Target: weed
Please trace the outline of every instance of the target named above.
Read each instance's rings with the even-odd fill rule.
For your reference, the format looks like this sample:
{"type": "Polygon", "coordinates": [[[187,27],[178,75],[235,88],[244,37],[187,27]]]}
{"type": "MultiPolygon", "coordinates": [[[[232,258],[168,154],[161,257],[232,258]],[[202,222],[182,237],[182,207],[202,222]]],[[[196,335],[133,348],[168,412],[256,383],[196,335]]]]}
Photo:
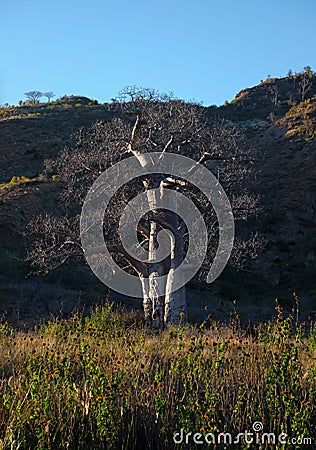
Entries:
{"type": "MultiPolygon", "coordinates": [[[[1,346],[0,350],[1,372],[0,395],[0,447],[4,450],[13,448],[46,450],[59,448],[76,449],[106,449],[129,448],[169,449],[176,448],[172,435],[182,428],[186,432],[212,433],[220,432],[236,434],[250,428],[254,421],[261,420],[267,432],[286,433],[290,436],[314,436],[315,430],[316,367],[314,362],[316,345],[316,328],[313,322],[302,324],[298,321],[298,299],[292,313],[285,318],[281,305],[276,301],[277,316],[274,321],[255,326],[248,336],[240,326],[236,301],[229,325],[208,321],[198,326],[181,325],[164,331],[150,331],[134,315],[115,311],[111,304],[95,308],[87,318],[77,313],[67,320],[57,318],[38,328],[24,333],[15,330],[6,323],[0,326],[1,346]]],[[[244,443],[237,448],[250,448],[244,443]]]]}

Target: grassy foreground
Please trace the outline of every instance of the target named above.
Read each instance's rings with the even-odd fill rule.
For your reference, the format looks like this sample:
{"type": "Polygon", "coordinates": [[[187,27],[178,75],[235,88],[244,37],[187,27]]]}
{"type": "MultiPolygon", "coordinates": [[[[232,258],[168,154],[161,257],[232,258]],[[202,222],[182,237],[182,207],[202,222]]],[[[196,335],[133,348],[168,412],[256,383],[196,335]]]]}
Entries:
{"type": "Polygon", "coordinates": [[[26,333],[15,331],[4,322],[0,327],[0,449],[87,449],[91,450],[104,449],[245,448],[313,448],[315,440],[316,406],[316,327],[314,323],[299,323],[291,316],[283,317],[281,306],[276,304],[277,316],[275,321],[244,330],[238,325],[238,313],[232,315],[230,324],[219,324],[208,319],[199,327],[181,326],[158,332],[148,330],[135,315],[111,310],[111,305],[96,308],[88,318],[77,314],[67,320],[58,319],[26,333]],[[299,445],[290,440],[286,445],[277,439],[282,432],[299,441],[299,445]],[[235,443],[237,435],[246,431],[253,432],[253,442],[246,442],[243,436],[235,443]],[[273,446],[273,435],[265,436],[264,432],[276,434],[276,442],[273,446]],[[231,433],[232,444],[228,436],[219,433],[231,433]]]}

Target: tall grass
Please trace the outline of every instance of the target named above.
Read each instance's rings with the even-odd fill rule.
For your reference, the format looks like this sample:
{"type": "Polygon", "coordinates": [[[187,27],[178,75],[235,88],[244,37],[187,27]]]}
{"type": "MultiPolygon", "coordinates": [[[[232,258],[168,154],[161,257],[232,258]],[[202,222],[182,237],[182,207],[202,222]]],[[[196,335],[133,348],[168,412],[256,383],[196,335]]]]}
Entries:
{"type": "MultiPolygon", "coordinates": [[[[239,326],[237,311],[228,325],[207,320],[200,326],[177,326],[161,332],[148,330],[135,315],[112,310],[111,305],[96,308],[88,318],[75,313],[69,320],[56,319],[32,331],[18,332],[4,322],[0,329],[0,445],[0,449],[77,449],[147,449],[208,448],[194,443],[191,435],[189,444],[175,444],[173,438],[175,432],[208,434],[230,433],[234,436],[251,428],[256,420],[262,423],[266,432],[283,433],[296,438],[315,437],[316,355],[316,328],[314,323],[301,324],[292,316],[284,317],[281,307],[277,304],[277,318],[273,321],[245,330],[239,326]]],[[[209,448],[303,448],[302,445],[276,443],[273,447],[267,441],[256,445],[243,442],[235,445],[223,444],[211,444],[209,448]]]]}

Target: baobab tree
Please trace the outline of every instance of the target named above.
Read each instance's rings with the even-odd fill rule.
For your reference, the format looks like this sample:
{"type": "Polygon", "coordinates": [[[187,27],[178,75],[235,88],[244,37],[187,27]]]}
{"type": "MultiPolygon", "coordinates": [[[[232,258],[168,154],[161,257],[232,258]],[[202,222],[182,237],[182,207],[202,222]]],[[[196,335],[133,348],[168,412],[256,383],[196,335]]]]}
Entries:
{"type": "MultiPolygon", "coordinates": [[[[249,154],[240,146],[241,136],[237,129],[224,121],[206,116],[204,108],[194,104],[175,99],[167,95],[162,95],[151,89],[140,89],[134,87],[123,89],[115,103],[116,116],[109,122],[98,122],[88,129],[81,129],[76,135],[76,146],[63,150],[56,163],[56,169],[64,185],[62,198],[65,205],[69,207],[68,217],[40,216],[29,225],[29,233],[35,237],[31,254],[35,264],[48,271],[68,262],[73,258],[91,258],[95,267],[105,267],[114,274],[118,265],[125,273],[137,275],[142,292],[145,320],[155,327],[162,327],[166,324],[186,319],[187,314],[185,284],[180,279],[191,264],[185,264],[187,250],[199,252],[200,242],[190,242],[190,229],[185,220],[171,204],[174,200],[173,192],[179,192],[196,204],[204,218],[208,237],[206,244],[205,261],[196,269],[209,270],[215,257],[219,235],[217,214],[209,200],[191,181],[190,174],[196,170],[195,165],[205,165],[216,174],[230,199],[235,220],[244,220],[258,211],[258,199],[247,191],[244,184],[250,169],[249,154]],[[85,235],[95,224],[82,219],[82,211],[93,209],[96,197],[103,198],[131,167],[128,159],[131,155],[139,170],[139,175],[121,185],[107,201],[106,208],[95,221],[102,219],[102,238],[106,244],[106,249],[96,241],[87,248],[83,245],[85,235]],[[168,154],[175,156],[188,156],[192,162],[184,176],[174,176],[175,168],[156,165],[154,171],[145,169],[150,165],[150,156],[168,154]],[[124,214],[130,218],[131,228],[135,228],[139,249],[147,252],[147,261],[126,250],[120,234],[120,219],[124,214]],[[98,181],[101,174],[118,163],[125,163],[124,173],[114,172],[114,179],[99,182],[98,188],[92,188],[98,181]],[[150,208],[134,220],[134,197],[143,193],[150,208]],[[87,201],[87,192],[93,192],[94,196],[87,201]],[[177,270],[180,266],[184,268],[182,272],[177,270]],[[81,225],[81,240],[79,231],[81,225]]],[[[240,267],[250,258],[255,256],[257,249],[256,236],[244,237],[237,240],[230,262],[240,267]]],[[[193,226],[200,227],[199,218],[193,218],[193,226]]]]}
{"type": "Polygon", "coordinates": [[[49,103],[54,96],[55,98],[55,96],[54,92],[50,91],[46,91],[48,92],[44,92],[42,95],[47,98],[47,99],[49,103]]]}
{"type": "Polygon", "coordinates": [[[35,91],[29,91],[24,93],[24,94],[29,101],[34,104],[38,102],[39,100],[43,95],[43,93],[39,91],[35,91]]]}
{"type": "Polygon", "coordinates": [[[312,76],[313,76],[309,70],[305,70],[302,75],[299,84],[299,88],[300,100],[303,101],[306,99],[306,96],[308,92],[312,87],[312,76]]]}
{"type": "Polygon", "coordinates": [[[269,93],[270,93],[273,105],[276,107],[278,106],[279,92],[278,87],[276,83],[273,83],[275,84],[269,86],[269,93]]]}

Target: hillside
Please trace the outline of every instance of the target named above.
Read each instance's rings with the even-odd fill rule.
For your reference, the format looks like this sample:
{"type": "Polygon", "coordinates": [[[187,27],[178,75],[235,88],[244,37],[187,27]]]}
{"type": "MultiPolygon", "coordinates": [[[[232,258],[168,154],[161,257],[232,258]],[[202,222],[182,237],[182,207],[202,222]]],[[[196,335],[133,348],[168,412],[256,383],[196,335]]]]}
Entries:
{"type": "MultiPolygon", "coordinates": [[[[237,297],[241,304],[243,318],[261,319],[266,317],[266,310],[270,310],[275,296],[279,296],[286,307],[291,308],[293,290],[298,292],[305,315],[315,312],[316,290],[316,240],[315,236],[316,214],[316,131],[316,76],[312,77],[303,101],[299,87],[302,80],[301,76],[269,79],[252,88],[244,89],[229,103],[221,107],[210,107],[206,109],[208,114],[223,117],[242,129],[245,135],[245,143],[251,150],[254,160],[254,179],[249,180],[249,186],[261,196],[263,211],[259,220],[249,225],[258,229],[265,237],[268,245],[260,255],[255,273],[232,272],[228,270],[211,287],[191,283],[190,291],[192,318],[198,317],[198,310],[207,302],[215,315],[227,314],[227,301],[237,297]]],[[[3,108],[0,112],[0,307],[6,317],[20,325],[35,317],[45,317],[62,309],[66,315],[75,307],[81,308],[105,295],[105,291],[95,278],[81,269],[68,267],[46,277],[29,277],[25,258],[25,224],[41,213],[52,212],[59,214],[65,213],[59,203],[58,194],[61,187],[52,169],[52,161],[58,157],[58,152],[66,145],[72,145],[72,134],[81,127],[86,127],[98,120],[108,120],[116,114],[115,103],[100,105],[86,97],[71,96],[49,103],[3,108]]]]}
{"type": "Polygon", "coordinates": [[[316,77],[306,75],[306,72],[282,78],[268,78],[256,86],[244,89],[237,93],[234,99],[219,108],[210,107],[210,110],[214,110],[221,115],[235,121],[239,121],[259,119],[267,120],[271,114],[281,117],[294,106],[312,97],[316,91],[316,77]]]}

